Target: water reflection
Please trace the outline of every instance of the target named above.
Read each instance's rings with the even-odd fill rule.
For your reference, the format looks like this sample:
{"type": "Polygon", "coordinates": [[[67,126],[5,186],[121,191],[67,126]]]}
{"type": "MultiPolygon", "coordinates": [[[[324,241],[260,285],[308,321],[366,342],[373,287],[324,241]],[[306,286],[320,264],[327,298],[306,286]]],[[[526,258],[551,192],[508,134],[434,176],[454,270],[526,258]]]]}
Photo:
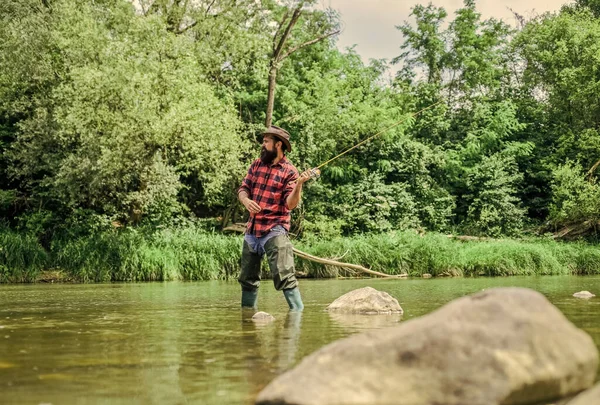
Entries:
{"type": "Polygon", "coordinates": [[[242,309],[242,342],[243,348],[247,354],[246,359],[251,363],[257,359],[263,362],[265,361],[273,366],[272,371],[278,373],[289,369],[296,362],[301,330],[302,312],[288,312],[283,320],[277,319],[270,322],[257,322],[252,320],[252,314],[242,309]]]}
{"type": "Polygon", "coordinates": [[[244,379],[250,387],[250,393],[249,398],[254,398],[270,380],[265,379],[265,375],[278,375],[293,367],[297,360],[298,350],[301,332],[302,312],[288,312],[283,319],[276,319],[270,323],[252,321],[253,311],[241,310],[241,326],[242,330],[239,348],[241,356],[240,360],[244,371],[244,379]]]}
{"type": "Polygon", "coordinates": [[[329,312],[329,318],[350,332],[353,332],[384,328],[398,325],[398,324],[402,318],[402,314],[349,314],[329,312]]]}

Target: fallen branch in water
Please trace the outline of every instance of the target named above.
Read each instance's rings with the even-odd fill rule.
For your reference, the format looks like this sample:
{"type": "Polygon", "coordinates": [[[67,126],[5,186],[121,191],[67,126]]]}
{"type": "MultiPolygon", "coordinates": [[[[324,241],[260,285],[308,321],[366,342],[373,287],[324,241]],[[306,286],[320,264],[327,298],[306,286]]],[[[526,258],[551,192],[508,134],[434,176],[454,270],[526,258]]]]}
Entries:
{"type": "Polygon", "coordinates": [[[407,274],[397,275],[391,275],[371,270],[359,265],[351,264],[317,257],[301,251],[296,248],[293,248],[294,253],[298,256],[304,259],[316,262],[322,264],[350,269],[376,276],[387,278],[402,278],[407,277],[407,274]]]}

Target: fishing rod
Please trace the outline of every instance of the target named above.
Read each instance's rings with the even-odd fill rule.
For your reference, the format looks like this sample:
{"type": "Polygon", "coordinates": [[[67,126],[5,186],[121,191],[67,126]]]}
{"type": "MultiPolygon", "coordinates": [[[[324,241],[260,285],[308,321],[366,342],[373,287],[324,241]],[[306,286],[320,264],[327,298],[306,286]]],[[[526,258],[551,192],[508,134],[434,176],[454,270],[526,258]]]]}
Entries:
{"type": "Polygon", "coordinates": [[[375,134],[367,138],[337,155],[314,168],[310,169],[310,178],[316,179],[320,176],[321,172],[321,168],[356,148],[374,138],[399,125],[403,123],[410,118],[414,117],[427,110],[435,106],[444,100],[440,100],[412,114],[408,117],[402,119],[387,127],[375,134]]]}

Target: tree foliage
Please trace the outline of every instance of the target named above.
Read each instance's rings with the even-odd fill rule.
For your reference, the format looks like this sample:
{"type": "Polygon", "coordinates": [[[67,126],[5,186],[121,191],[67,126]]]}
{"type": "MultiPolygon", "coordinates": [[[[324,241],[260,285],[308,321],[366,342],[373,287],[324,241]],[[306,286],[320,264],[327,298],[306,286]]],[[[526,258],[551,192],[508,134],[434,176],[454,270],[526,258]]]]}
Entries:
{"type": "MultiPolygon", "coordinates": [[[[330,33],[338,29],[339,17],[333,10],[322,10],[307,1],[286,42],[285,57],[277,60],[277,89],[274,100],[273,123],[290,131],[295,150],[288,156],[300,170],[317,166],[388,126],[400,124],[324,167],[321,179],[306,186],[302,207],[294,218],[294,231],[326,237],[409,228],[496,236],[520,234],[548,221],[554,227],[598,219],[596,171],[591,169],[600,159],[598,76],[600,29],[597,2],[584,0],[525,22],[518,31],[495,19],[482,19],[474,0],[467,0],[452,17],[443,7],[415,5],[409,20],[396,26],[405,38],[392,62],[401,66],[394,80],[386,81],[386,61],[363,62],[354,49],[338,50],[330,33]],[[410,114],[434,105],[414,118],[410,114]]],[[[110,226],[150,224],[163,227],[199,218],[220,218],[223,222],[244,220],[243,213],[236,204],[235,191],[248,163],[257,155],[256,140],[266,118],[269,75],[274,48],[299,2],[203,0],[193,2],[156,0],[52,0],[10,0],[0,3],[0,212],[8,224],[49,240],[53,232],[84,227],[91,232],[110,226]]]]}

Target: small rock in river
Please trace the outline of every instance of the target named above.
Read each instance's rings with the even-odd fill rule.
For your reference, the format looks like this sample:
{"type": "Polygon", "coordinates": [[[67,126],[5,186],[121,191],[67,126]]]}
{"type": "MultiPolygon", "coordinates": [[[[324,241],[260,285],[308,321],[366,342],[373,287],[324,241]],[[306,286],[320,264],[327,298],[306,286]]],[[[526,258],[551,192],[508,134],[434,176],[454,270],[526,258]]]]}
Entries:
{"type": "Polygon", "coordinates": [[[575,294],[574,292],[573,297],[580,298],[591,298],[596,296],[588,291],[581,291],[576,293],[575,294]]]}
{"type": "Polygon", "coordinates": [[[424,273],[423,275],[422,273],[422,278],[432,278],[432,275],[428,273],[424,273]]]}
{"type": "Polygon", "coordinates": [[[275,318],[271,315],[265,312],[259,311],[261,312],[258,312],[252,316],[252,321],[256,322],[265,323],[275,320],[275,318]]]}

